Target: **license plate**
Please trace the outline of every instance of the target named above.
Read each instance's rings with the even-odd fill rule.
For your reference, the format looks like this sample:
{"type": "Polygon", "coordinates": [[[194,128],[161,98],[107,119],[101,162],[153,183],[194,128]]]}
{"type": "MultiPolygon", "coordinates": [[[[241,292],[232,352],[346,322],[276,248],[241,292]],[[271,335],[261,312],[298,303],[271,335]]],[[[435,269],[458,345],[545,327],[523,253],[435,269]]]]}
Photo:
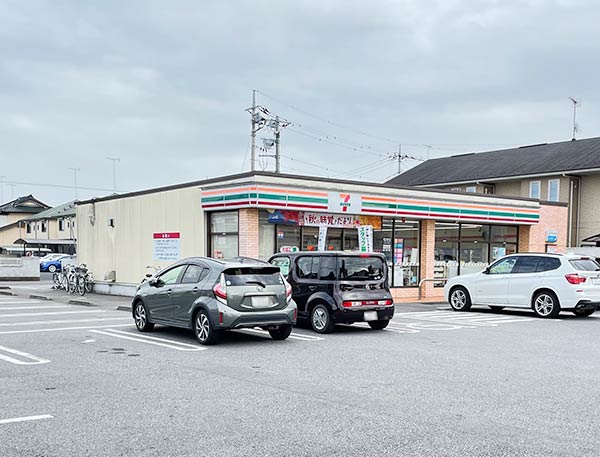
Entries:
{"type": "Polygon", "coordinates": [[[364,314],[364,321],[373,321],[378,320],[378,315],[377,311],[365,311],[364,314]]]}
{"type": "Polygon", "coordinates": [[[252,297],[252,307],[255,308],[267,308],[272,306],[271,297],[267,296],[256,296],[252,297]]]}

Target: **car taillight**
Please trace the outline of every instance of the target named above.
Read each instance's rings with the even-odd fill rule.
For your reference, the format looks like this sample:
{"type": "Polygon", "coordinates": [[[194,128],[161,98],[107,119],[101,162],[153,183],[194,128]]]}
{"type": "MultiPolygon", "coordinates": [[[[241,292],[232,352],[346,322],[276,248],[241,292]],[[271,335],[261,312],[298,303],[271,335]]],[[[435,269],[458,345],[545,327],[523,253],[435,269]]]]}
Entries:
{"type": "Polygon", "coordinates": [[[341,305],[345,308],[350,308],[362,306],[389,306],[393,305],[393,300],[388,299],[386,300],[374,300],[352,301],[343,301],[341,305]]]}
{"type": "Polygon", "coordinates": [[[220,284],[222,283],[218,283],[213,287],[213,291],[216,298],[221,302],[225,304],[227,304],[227,294],[225,288],[220,284]]]}
{"type": "Polygon", "coordinates": [[[282,275],[281,277],[285,285],[286,295],[286,302],[290,303],[289,302],[292,298],[292,287],[282,275]]]}
{"type": "Polygon", "coordinates": [[[577,274],[568,274],[566,275],[565,276],[566,280],[571,284],[580,284],[586,282],[587,277],[580,276],[577,274]]]}

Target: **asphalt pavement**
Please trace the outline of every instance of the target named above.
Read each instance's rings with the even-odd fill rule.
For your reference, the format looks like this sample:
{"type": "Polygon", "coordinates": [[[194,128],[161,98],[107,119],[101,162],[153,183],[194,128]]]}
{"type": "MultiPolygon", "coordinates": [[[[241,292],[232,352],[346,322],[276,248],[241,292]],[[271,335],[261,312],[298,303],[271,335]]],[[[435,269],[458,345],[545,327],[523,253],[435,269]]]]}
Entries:
{"type": "Polygon", "coordinates": [[[129,313],[116,310],[111,297],[96,306],[79,306],[60,300],[33,300],[25,294],[0,296],[0,456],[8,456],[380,456],[598,456],[600,424],[600,346],[598,340],[600,317],[578,318],[566,313],[558,320],[541,320],[526,312],[493,312],[483,309],[461,314],[436,306],[409,304],[400,306],[392,323],[385,331],[373,331],[363,324],[340,327],[332,334],[318,335],[304,327],[296,328],[288,341],[273,341],[262,331],[231,331],[218,346],[200,347],[189,331],[160,327],[148,334],[137,333],[129,313]]]}

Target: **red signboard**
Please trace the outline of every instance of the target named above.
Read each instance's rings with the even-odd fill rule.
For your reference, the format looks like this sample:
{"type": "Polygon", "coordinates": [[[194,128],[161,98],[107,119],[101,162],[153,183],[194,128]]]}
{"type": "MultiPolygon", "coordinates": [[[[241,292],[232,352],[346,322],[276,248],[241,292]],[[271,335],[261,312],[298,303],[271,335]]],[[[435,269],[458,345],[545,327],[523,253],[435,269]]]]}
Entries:
{"type": "Polygon", "coordinates": [[[168,232],[164,233],[154,233],[153,236],[154,239],[176,239],[180,238],[180,233],[178,232],[168,232]]]}

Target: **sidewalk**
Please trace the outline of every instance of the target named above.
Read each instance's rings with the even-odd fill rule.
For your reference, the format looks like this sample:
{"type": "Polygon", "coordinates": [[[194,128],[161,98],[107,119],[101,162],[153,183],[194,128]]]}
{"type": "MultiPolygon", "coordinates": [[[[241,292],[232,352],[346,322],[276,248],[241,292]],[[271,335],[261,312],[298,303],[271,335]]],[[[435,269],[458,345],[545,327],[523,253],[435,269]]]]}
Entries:
{"type": "Polygon", "coordinates": [[[123,296],[98,294],[92,293],[81,296],[78,294],[69,294],[63,290],[52,290],[53,283],[49,281],[4,281],[0,283],[0,296],[13,296],[33,299],[54,301],[60,303],[103,308],[108,309],[130,311],[132,298],[123,296]]]}

